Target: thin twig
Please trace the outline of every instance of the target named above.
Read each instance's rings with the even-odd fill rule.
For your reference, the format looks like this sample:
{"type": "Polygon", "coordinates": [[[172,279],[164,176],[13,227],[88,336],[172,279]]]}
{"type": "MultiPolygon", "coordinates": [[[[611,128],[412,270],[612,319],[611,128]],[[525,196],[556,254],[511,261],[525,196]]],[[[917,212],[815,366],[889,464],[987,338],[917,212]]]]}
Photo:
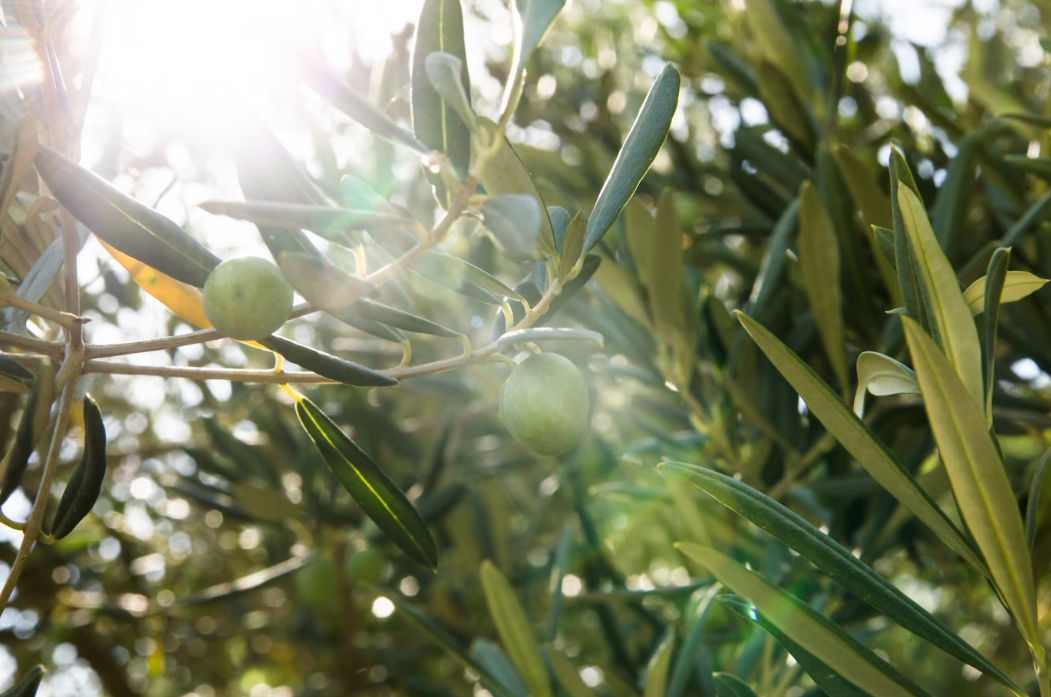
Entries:
{"type": "Polygon", "coordinates": [[[0,345],[4,344],[42,354],[51,357],[56,357],[61,356],[64,352],[64,344],[61,342],[53,342],[15,334],[0,331],[0,345]]]}
{"type": "Polygon", "coordinates": [[[57,467],[58,457],[65,434],[76,381],[71,379],[63,388],[57,407],[55,428],[52,434],[40,482],[31,513],[25,524],[22,542],[9,574],[0,593],[0,614],[6,608],[33,546],[40,535],[51,487],[57,467]]]}
{"type": "Polygon", "coordinates": [[[89,319],[71,313],[55,310],[18,296],[14,292],[0,294],[0,304],[5,304],[39,316],[56,323],[66,328],[70,328],[75,325],[87,323],[89,319]]]}
{"type": "Polygon", "coordinates": [[[222,369],[170,366],[148,366],[120,363],[101,360],[89,360],[84,367],[84,373],[118,374],[129,375],[145,375],[170,378],[185,378],[195,380],[225,380],[237,382],[245,382],[283,384],[335,384],[335,381],[311,372],[275,372],[270,370],[222,369]]]}

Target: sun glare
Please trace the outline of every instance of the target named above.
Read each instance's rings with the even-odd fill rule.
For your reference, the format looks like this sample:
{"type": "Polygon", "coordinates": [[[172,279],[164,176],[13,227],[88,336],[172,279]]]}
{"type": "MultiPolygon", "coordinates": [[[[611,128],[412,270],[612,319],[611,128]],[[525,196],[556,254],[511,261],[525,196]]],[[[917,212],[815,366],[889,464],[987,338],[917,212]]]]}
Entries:
{"type": "Polygon", "coordinates": [[[346,67],[353,52],[370,61],[381,60],[390,49],[390,33],[399,30],[418,8],[408,0],[381,3],[320,0],[297,0],[293,4],[282,0],[110,0],[106,9],[104,42],[95,88],[107,106],[117,111],[119,116],[173,124],[199,131],[219,124],[232,106],[242,106],[260,99],[295,99],[299,94],[290,78],[297,53],[320,50],[334,68],[346,67]]]}

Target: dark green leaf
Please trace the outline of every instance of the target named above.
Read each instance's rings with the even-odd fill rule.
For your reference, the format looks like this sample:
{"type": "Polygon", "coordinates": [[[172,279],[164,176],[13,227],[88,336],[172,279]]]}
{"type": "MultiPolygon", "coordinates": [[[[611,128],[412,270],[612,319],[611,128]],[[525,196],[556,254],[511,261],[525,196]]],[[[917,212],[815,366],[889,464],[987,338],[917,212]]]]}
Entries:
{"type": "Polygon", "coordinates": [[[323,311],[336,313],[348,309],[371,290],[371,285],[364,279],[347,273],[329,262],[325,257],[293,252],[285,252],[277,259],[282,273],[296,291],[315,307],[323,311]]]}
{"type": "Polygon", "coordinates": [[[985,565],[970,543],[901,465],[873,431],[793,352],[764,327],[738,311],[737,316],[744,328],[771,362],[804,400],[809,410],[878,483],[886,489],[901,503],[929,527],[958,554],[984,573],[985,565]]]}
{"type": "Polygon", "coordinates": [[[442,252],[432,252],[425,255],[412,266],[414,270],[427,278],[455,291],[486,302],[493,302],[466,290],[471,287],[485,291],[489,296],[497,298],[495,304],[500,304],[499,297],[518,301],[522,299],[520,295],[490,274],[466,261],[442,252]]]}
{"type": "Polygon", "coordinates": [[[995,367],[995,353],[1000,305],[1011,254],[1010,249],[1000,247],[994,251],[988,266],[985,285],[982,342],[982,348],[984,379],[985,409],[987,423],[992,424],[992,403],[995,367]]]}
{"type": "Polygon", "coordinates": [[[719,599],[722,604],[760,626],[788,651],[828,697],[868,697],[868,693],[847,681],[824,663],[793,641],[762,615],[746,600],[737,596],[721,596],[719,599]]]}
{"type": "Polygon", "coordinates": [[[397,380],[366,367],[311,348],[277,336],[271,336],[259,341],[263,346],[279,354],[291,362],[324,377],[344,384],[360,386],[391,386],[397,384],[397,380]]]}
{"type": "Polygon", "coordinates": [[[1019,691],[1018,687],[990,662],[937,619],[827,535],[781,504],[741,482],[708,469],[682,463],[667,462],[660,466],[687,478],[718,501],[797,552],[854,595],[918,636],[924,638],[956,658],[993,677],[1012,690],[1019,691]]]}
{"type": "Polygon", "coordinates": [[[0,488],[0,505],[3,505],[19,486],[37,442],[46,424],[53,395],[54,373],[49,364],[42,364],[20,419],[14,441],[5,458],[3,478],[0,488]]]}
{"type": "Polygon", "coordinates": [[[1028,547],[1032,550],[1034,545],[1039,525],[1040,506],[1045,478],[1051,456],[1051,449],[1047,449],[1039,463],[1030,486],[1026,510],[1025,523],[1026,535],[1028,547]]]}
{"type": "Polygon", "coordinates": [[[13,687],[4,693],[1,697],[34,697],[36,694],[46,669],[41,665],[36,665],[13,687]]]}
{"type": "MultiPolygon", "coordinates": [[[[471,648],[471,655],[477,663],[486,669],[489,675],[499,681],[497,687],[516,697],[528,697],[528,691],[520,676],[508,658],[498,646],[484,639],[479,639],[474,642],[471,648]]],[[[482,685],[490,690],[494,689],[492,683],[487,679],[483,678],[482,685]]]]}
{"type": "Polygon", "coordinates": [[[665,697],[680,697],[685,690],[688,682],[696,666],[701,674],[706,674],[699,665],[702,658],[707,658],[704,642],[708,613],[721,586],[717,582],[706,589],[696,591],[695,597],[687,607],[692,608],[681,649],[673,667],[665,697]]]}
{"type": "Polygon", "coordinates": [[[648,170],[666,139],[678,102],[680,79],[678,71],[668,64],[655,81],[647,96],[603,186],[588,222],[584,245],[584,253],[590,251],[612,225],[648,170]]]}
{"type": "Polygon", "coordinates": [[[90,512],[100,495],[106,471],[106,432],[101,413],[93,400],[86,395],[83,402],[84,429],[85,433],[84,450],[81,460],[68,482],[55,514],[52,534],[58,539],[62,539],[71,532],[90,512]]]}
{"type": "Polygon", "coordinates": [[[716,697],[756,697],[756,694],[742,679],[731,673],[718,672],[713,674],[713,680],[716,690],[716,697]]]}
{"type": "Polygon", "coordinates": [[[1033,174],[1046,181],[1051,181],[1051,158],[1032,158],[1021,155],[1007,155],[1003,158],[1007,163],[1029,173],[1033,174]]]}
{"type": "Polygon", "coordinates": [[[378,466],[333,422],[309,400],[302,398],[296,404],[296,411],[303,426],[318,448],[324,460],[338,480],[382,531],[386,533],[407,556],[432,569],[436,569],[438,561],[435,544],[425,523],[411,503],[378,466]]]}
{"type": "Polygon", "coordinates": [[[896,147],[892,147],[889,171],[895,254],[891,264],[895,266],[907,313],[919,322],[925,329],[930,330],[930,322],[929,311],[914,253],[904,221],[899,200],[899,182],[910,189],[916,196],[922,210],[922,201],[910,170],[904,156],[896,147]]]}
{"type": "Polygon", "coordinates": [[[893,230],[874,225],[873,224],[872,228],[879,251],[894,270],[897,272],[895,238],[895,234],[893,230]]]}
{"type": "Polygon", "coordinates": [[[48,147],[41,145],[35,160],[37,169],[54,196],[67,210],[100,238],[120,251],[175,279],[194,286],[202,287],[210,271],[221,262],[218,258],[172,221],[136,200],[122,193],[101,178],[48,147]]]}
{"type": "Polygon", "coordinates": [[[570,548],[572,541],[572,528],[568,523],[564,528],[554,551],[548,590],[550,602],[545,640],[547,644],[553,644],[557,637],[559,621],[563,597],[562,592],[562,585],[568,565],[570,548]]]}
{"type": "Polygon", "coordinates": [[[559,250],[560,255],[557,275],[559,282],[566,283],[569,279],[576,264],[580,259],[583,248],[584,237],[586,232],[586,220],[579,211],[569,222],[564,234],[560,239],[559,250]]]}

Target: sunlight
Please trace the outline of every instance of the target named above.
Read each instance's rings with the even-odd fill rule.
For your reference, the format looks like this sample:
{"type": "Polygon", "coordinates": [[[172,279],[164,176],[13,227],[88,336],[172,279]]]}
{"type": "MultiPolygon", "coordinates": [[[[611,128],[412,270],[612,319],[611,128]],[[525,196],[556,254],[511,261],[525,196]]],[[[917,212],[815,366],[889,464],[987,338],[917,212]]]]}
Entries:
{"type": "MultiPolygon", "coordinates": [[[[352,9],[321,0],[298,0],[293,5],[279,0],[110,0],[106,14],[104,46],[96,80],[96,92],[120,117],[172,125],[199,132],[221,126],[233,106],[251,105],[268,95],[279,99],[299,96],[291,74],[297,53],[320,50],[335,68],[346,67],[353,50],[370,62],[381,60],[390,49],[390,32],[399,30],[418,8],[407,0],[380,4],[351,2],[352,9]]],[[[105,6],[97,1],[83,5],[105,6]]]]}

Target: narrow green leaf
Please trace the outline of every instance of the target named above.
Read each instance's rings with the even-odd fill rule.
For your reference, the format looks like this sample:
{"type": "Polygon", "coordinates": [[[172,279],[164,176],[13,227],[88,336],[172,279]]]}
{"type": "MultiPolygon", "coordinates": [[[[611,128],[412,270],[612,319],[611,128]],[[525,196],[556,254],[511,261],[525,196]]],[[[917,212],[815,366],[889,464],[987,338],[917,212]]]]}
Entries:
{"type": "Polygon", "coordinates": [[[749,0],[746,4],[745,19],[759,53],[766,61],[780,68],[801,100],[808,100],[813,90],[807,67],[801,54],[801,46],[780,16],[776,3],[771,0],[749,0]]]}
{"type": "Polygon", "coordinates": [[[1048,449],[1040,460],[1029,489],[1025,520],[1025,526],[1027,543],[1030,550],[1033,548],[1040,521],[1040,505],[1048,464],[1051,459],[1051,449],[1048,449]]]}
{"type": "Polygon", "coordinates": [[[932,339],[912,320],[903,318],[906,337],[933,434],[959,506],[961,515],[988,564],[990,574],[1030,646],[1039,647],[1039,634],[1036,620],[1035,593],[1026,538],[1016,500],[997,448],[990,436],[979,403],[965,386],[932,339]]]}
{"type": "Polygon", "coordinates": [[[283,490],[276,488],[270,484],[265,484],[258,482],[245,481],[232,484],[231,493],[238,506],[251,517],[264,521],[280,522],[294,519],[298,516],[299,508],[288,499],[283,490]]]}
{"type": "Polygon", "coordinates": [[[649,310],[658,334],[667,344],[673,344],[679,336],[687,333],[686,317],[696,314],[685,306],[685,275],[682,252],[682,234],[672,192],[666,189],[658,199],[657,214],[647,267],[639,269],[649,293],[649,310]]]}
{"type": "Polygon", "coordinates": [[[675,635],[673,630],[669,629],[651,657],[647,666],[645,684],[644,697],[665,697],[668,674],[675,643],[675,635]]]}
{"type": "MultiPolygon", "coordinates": [[[[457,292],[465,293],[465,285],[479,288],[491,295],[512,300],[521,301],[523,297],[487,272],[463,260],[443,252],[432,252],[425,255],[412,266],[414,270],[429,279],[457,292]]],[[[481,298],[473,294],[468,297],[481,298]]],[[[496,299],[496,304],[502,302],[496,299]]]]}
{"type": "MultiPolygon", "coordinates": [[[[723,587],[715,582],[710,587],[696,591],[693,598],[686,608],[692,608],[690,622],[686,627],[681,649],[673,667],[665,697],[681,697],[695,668],[703,675],[707,674],[699,664],[707,650],[704,645],[705,630],[708,614],[712,606],[712,602],[723,587]]],[[[708,688],[707,693],[712,693],[708,688]]]]}
{"type": "Polygon", "coordinates": [[[737,316],[744,328],[767,357],[804,400],[809,410],[878,483],[886,489],[903,505],[935,532],[946,544],[979,570],[985,571],[985,566],[970,544],[941,510],[922,490],[881,441],[821,379],[789,349],[766,329],[743,313],[737,312],[737,316]]]}
{"type": "Polygon", "coordinates": [[[512,588],[505,577],[491,561],[486,560],[482,565],[480,573],[490,615],[500,635],[504,647],[527,686],[532,697],[552,697],[546,670],[526,615],[515,596],[512,588]]]}
{"type": "Polygon", "coordinates": [[[799,233],[800,275],[825,351],[842,390],[848,389],[847,365],[844,350],[845,339],[843,325],[840,268],[840,254],[838,240],[831,218],[822,201],[820,195],[810,182],[805,181],[800,191],[800,229],[799,233]]]}
{"type": "Polygon", "coordinates": [[[300,69],[306,83],[323,98],[346,115],[380,137],[405,146],[423,155],[428,152],[428,147],[406,130],[392,121],[381,111],[369,102],[367,98],[359,94],[318,59],[303,59],[300,63],[300,69]]]}
{"type": "MultiPolygon", "coordinates": [[[[995,354],[1000,304],[1004,301],[1006,281],[1009,274],[1007,270],[1010,260],[1010,249],[999,248],[994,251],[989,263],[986,276],[981,279],[983,287],[983,329],[982,333],[984,406],[987,427],[991,429],[993,424],[992,401],[995,372],[995,354]]],[[[1047,282],[1037,278],[1040,283],[1035,290],[1047,282]]],[[[966,291],[963,299],[968,301],[966,291]]]]}
{"type": "Polygon", "coordinates": [[[281,355],[291,362],[324,377],[343,384],[361,386],[391,386],[397,384],[397,380],[371,369],[280,337],[273,335],[260,341],[263,346],[281,355]]]}
{"type": "Polygon", "coordinates": [[[807,651],[817,657],[834,670],[874,697],[929,697],[928,694],[882,659],[798,599],[779,590],[758,575],[717,551],[689,543],[677,543],[677,548],[689,557],[706,568],[722,583],[747,599],[777,628],[807,651]]]}
{"type": "Polygon", "coordinates": [[[502,251],[512,260],[521,262],[531,260],[540,228],[542,213],[539,202],[535,197],[524,194],[501,194],[487,199],[480,207],[485,226],[493,235],[502,251]]]}
{"type": "MultiPolygon", "coordinates": [[[[1020,271],[1006,271],[1001,294],[999,300],[999,304],[1015,302],[1024,298],[1041,289],[1049,281],[1028,272],[1020,271]]],[[[976,316],[984,311],[987,300],[986,285],[988,276],[983,276],[970,285],[964,292],[964,299],[972,314],[976,316]]]]}
{"type": "Polygon", "coordinates": [[[755,73],[744,59],[725,44],[708,38],[704,43],[707,53],[737,87],[749,96],[758,97],[759,93],[758,79],[755,73]]]}
{"type": "Polygon", "coordinates": [[[565,5],[565,0],[515,0],[514,4],[518,21],[517,41],[508,82],[510,89],[505,90],[504,99],[501,109],[505,122],[510,116],[509,110],[514,109],[521,94],[523,76],[526,64],[541,41],[556,17],[565,5]]]}
{"type": "Polygon", "coordinates": [[[1011,227],[1005,234],[1000,244],[1005,247],[1011,247],[1017,243],[1033,223],[1040,218],[1046,208],[1051,202],[1051,190],[1030,206],[1027,210],[1011,227]]]}
{"type": "MultiPolygon", "coordinates": [[[[416,138],[431,150],[436,150],[447,155],[456,171],[462,176],[466,176],[471,155],[471,140],[469,128],[457,114],[455,108],[436,90],[427,74],[426,61],[431,53],[440,52],[457,57],[463,65],[467,63],[463,31],[463,16],[460,0],[425,0],[417,25],[413,51],[411,74],[412,89],[411,94],[412,119],[416,138]]],[[[451,200],[451,195],[441,182],[439,175],[428,173],[428,177],[435,186],[439,201],[446,207],[451,200]]],[[[471,93],[468,71],[462,70],[460,74],[463,94],[469,97],[471,93]]]]}
{"type": "Polygon", "coordinates": [[[932,323],[932,328],[936,330],[938,341],[960,379],[974,399],[980,402],[983,396],[980,347],[973,317],[959,289],[959,281],[938,243],[919,197],[903,183],[898,187],[898,198],[902,216],[925,293],[929,299],[932,323]]]}
{"type": "Polygon", "coordinates": [[[451,108],[469,131],[477,132],[476,115],[471,105],[469,95],[465,92],[463,76],[464,70],[464,64],[461,59],[451,54],[438,51],[427,55],[424,61],[425,72],[433,88],[438,92],[445,104],[451,108]]]}
{"type": "Polygon", "coordinates": [[[1051,158],[1033,158],[1023,155],[1005,155],[1003,161],[1013,166],[1046,181],[1051,181],[1051,158]]]}
{"type": "Polygon", "coordinates": [[[553,644],[557,637],[559,621],[563,597],[562,592],[562,585],[569,562],[569,554],[572,541],[572,527],[567,523],[564,527],[554,552],[548,591],[550,598],[550,603],[545,640],[547,644],[553,644]]]}
{"type": "Polygon", "coordinates": [[[553,649],[549,654],[553,671],[564,689],[572,697],[595,697],[595,693],[584,683],[578,672],[562,652],[553,649]]]}
{"type": "Polygon", "coordinates": [[[756,68],[760,99],[769,112],[771,121],[786,133],[798,145],[808,151],[813,149],[815,140],[812,127],[813,117],[805,108],[792,89],[791,82],[778,67],[763,59],[756,68]]]}
{"type": "MultiPolygon", "coordinates": [[[[470,652],[478,664],[484,667],[492,677],[498,681],[496,686],[516,697],[528,697],[527,689],[520,676],[502,650],[496,645],[484,639],[478,639],[473,642],[470,652]]],[[[482,678],[483,687],[493,691],[492,678],[482,678]]]]}
{"type": "Polygon", "coordinates": [[[557,273],[557,277],[560,282],[565,283],[569,280],[575,267],[581,256],[586,228],[586,221],[582,213],[578,211],[568,224],[559,246],[560,255],[557,273]]]}
{"type": "Polygon", "coordinates": [[[875,241],[879,252],[889,265],[893,269],[897,272],[897,264],[894,231],[889,229],[873,225],[872,228],[875,241]]]}
{"type": "Polygon", "coordinates": [[[743,680],[732,673],[718,672],[713,674],[713,680],[716,690],[716,697],[756,697],[756,693],[743,680]]]}
{"type": "MultiPolygon", "coordinates": [[[[533,197],[539,202],[542,212],[537,242],[539,251],[555,258],[557,254],[552,226],[545,204],[528,169],[505,136],[499,148],[491,156],[479,175],[479,180],[490,195],[511,194],[521,194],[533,197]]],[[[495,138],[498,126],[486,117],[478,117],[478,124],[489,139],[495,138]]]]}
{"type": "MultiPolygon", "coordinates": [[[[892,147],[889,170],[894,242],[894,265],[898,275],[898,281],[908,315],[920,322],[926,329],[930,326],[929,309],[912,245],[904,220],[899,192],[902,185],[910,189],[919,200],[918,190],[903,154],[896,147],[892,147]]],[[[925,212],[921,217],[926,220],[925,212]]],[[[881,241],[877,235],[877,242],[881,241]]]]}
{"type": "Polygon", "coordinates": [[[652,86],[600,192],[594,208],[588,222],[584,245],[584,253],[590,251],[613,224],[628,200],[634,193],[665,141],[677,106],[680,86],[679,72],[669,64],[665,67],[652,86]]]}
{"type": "Polygon", "coordinates": [[[567,210],[559,206],[548,206],[547,209],[548,218],[551,224],[556,250],[560,257],[563,253],[563,243],[564,237],[570,223],[571,217],[567,210]]]}
{"type": "Polygon", "coordinates": [[[447,338],[461,338],[463,334],[416,315],[364,298],[355,302],[351,309],[355,312],[367,318],[405,331],[447,338]]]}
{"type": "Polygon", "coordinates": [[[41,683],[43,676],[46,671],[42,665],[37,665],[32,668],[16,685],[2,695],[2,697],[34,697],[41,683]]]}
{"type": "MultiPolygon", "coordinates": [[[[437,644],[446,650],[451,657],[463,666],[481,677],[486,678],[489,683],[500,686],[499,682],[487,669],[472,658],[456,638],[439,623],[423,611],[409,603],[397,593],[392,593],[388,598],[394,603],[400,614],[407,618],[437,644]]],[[[502,690],[498,692],[498,697],[513,697],[502,690]]]]}
{"type": "Polygon", "coordinates": [[[2,487],[0,485],[0,507],[4,504],[20,485],[30,457],[34,451],[38,440],[43,431],[47,421],[54,390],[54,372],[46,361],[40,367],[30,395],[27,400],[16,431],[14,441],[0,466],[3,471],[2,487]]]}
{"type": "MultiPolygon", "coordinates": [[[[38,303],[48,291],[59,271],[63,268],[64,260],[63,240],[60,236],[52,242],[34,262],[17,288],[16,296],[38,303]]],[[[7,306],[4,310],[4,330],[22,334],[26,332],[25,324],[29,317],[29,311],[7,306]]],[[[78,244],[82,245],[87,236],[78,233],[78,244]]]]}
{"type": "Polygon", "coordinates": [[[193,286],[202,287],[210,271],[221,262],[218,258],[172,221],[120,191],[96,175],[48,147],[41,145],[36,155],[35,163],[38,171],[55,197],[68,211],[101,239],[120,251],[178,280],[193,286]]]}
{"type": "Polygon", "coordinates": [[[832,148],[832,154],[837,164],[866,227],[876,225],[885,228],[893,224],[890,202],[878,185],[872,174],[854,154],[849,146],[837,142],[832,148]]]}
{"type": "Polygon", "coordinates": [[[83,400],[83,413],[85,438],[82,459],[72,474],[57,508],[52,529],[55,538],[61,539],[68,535],[87,515],[96,503],[101,492],[106,470],[106,432],[102,417],[97,404],[86,394],[83,400]]]}
{"type": "Polygon", "coordinates": [[[365,279],[346,273],[325,258],[301,253],[283,252],[277,260],[282,273],[294,289],[316,308],[329,312],[337,313],[353,306],[373,288],[365,279]]]}
{"type": "Polygon", "coordinates": [[[386,533],[407,556],[432,569],[437,569],[437,550],[426,524],[406,497],[377,465],[332,421],[315,405],[305,397],[296,402],[296,412],[302,425],[319,450],[324,460],[338,480],[382,531],[386,533]]]}
{"type": "Polygon", "coordinates": [[[867,351],[860,354],[857,361],[858,385],[853,406],[854,413],[861,419],[864,413],[866,391],[876,396],[885,396],[903,394],[920,394],[919,388],[912,370],[894,359],[881,353],[867,351]]]}
{"type": "Polygon", "coordinates": [[[763,317],[773,299],[781,289],[786,261],[790,247],[798,229],[800,201],[796,198],[786,206],[781,216],[776,222],[749,296],[749,307],[756,316],[763,317]]]}
{"type": "Polygon", "coordinates": [[[718,501],[777,539],[808,560],[845,589],[909,631],[925,639],[961,661],[991,676],[1015,692],[1021,692],[1020,688],[991,663],[937,619],[830,537],[778,502],[741,482],[708,469],[682,463],[665,462],[660,467],[684,476],[718,501]]]}
{"type": "Polygon", "coordinates": [[[784,647],[810,676],[827,697],[869,697],[868,692],[860,689],[839,675],[826,664],[793,641],[762,615],[756,612],[754,606],[746,600],[737,596],[720,596],[720,603],[760,626],[784,647]]]}
{"type": "Polygon", "coordinates": [[[941,248],[951,255],[956,248],[957,242],[966,225],[966,216],[972,202],[971,190],[975,179],[976,159],[976,140],[974,134],[963,137],[957,144],[958,151],[949,164],[946,178],[939,188],[937,198],[930,214],[933,230],[941,248]]]}

